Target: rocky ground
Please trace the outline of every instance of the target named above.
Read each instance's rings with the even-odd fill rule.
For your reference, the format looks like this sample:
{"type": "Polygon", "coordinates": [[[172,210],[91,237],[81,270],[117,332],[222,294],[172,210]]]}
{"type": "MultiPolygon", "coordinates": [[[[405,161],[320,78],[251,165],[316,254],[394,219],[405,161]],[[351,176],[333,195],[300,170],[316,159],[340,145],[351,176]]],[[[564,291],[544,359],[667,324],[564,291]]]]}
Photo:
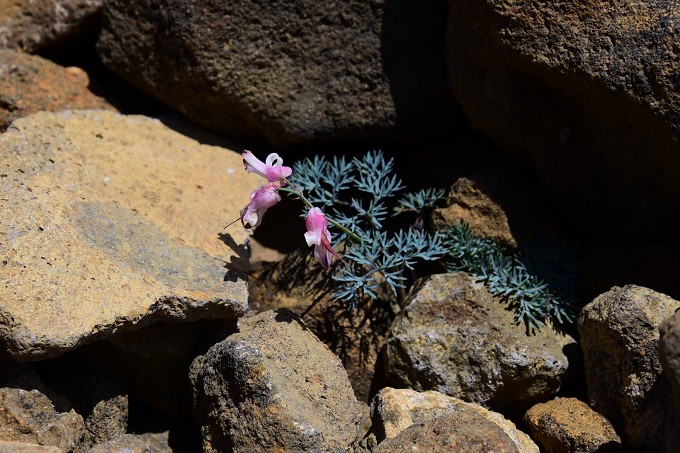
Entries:
{"type": "Polygon", "coordinates": [[[627,1],[604,5],[472,2],[292,2],[264,7],[259,2],[175,0],[166,2],[103,0],[0,1],[0,429],[0,452],[439,452],[532,452],[679,451],[680,385],[680,256],[677,245],[680,114],[677,51],[672,37],[680,18],[669,1],[650,7],[627,1]],[[516,323],[506,303],[466,272],[447,272],[437,264],[421,269],[399,303],[381,293],[350,311],[325,291],[326,273],[306,254],[302,223],[290,209],[278,204],[254,232],[226,224],[237,218],[259,180],[244,171],[241,151],[278,152],[288,164],[315,153],[355,155],[377,147],[395,158],[397,170],[410,188],[440,187],[448,196],[425,222],[435,231],[464,220],[476,234],[518,250],[540,231],[579,243],[580,300],[575,321],[559,328],[550,324],[533,333],[516,323]]]}

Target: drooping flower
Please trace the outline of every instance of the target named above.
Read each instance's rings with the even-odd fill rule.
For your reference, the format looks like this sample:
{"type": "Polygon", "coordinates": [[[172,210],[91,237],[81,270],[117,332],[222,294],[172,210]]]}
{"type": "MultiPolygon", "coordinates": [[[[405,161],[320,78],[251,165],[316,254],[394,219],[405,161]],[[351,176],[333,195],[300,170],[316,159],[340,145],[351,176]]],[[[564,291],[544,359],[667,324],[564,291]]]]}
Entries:
{"type": "Polygon", "coordinates": [[[273,206],[281,200],[281,197],[276,190],[280,188],[279,183],[273,182],[254,190],[250,195],[250,202],[241,212],[241,221],[244,227],[251,228],[259,226],[267,209],[273,206]]]}
{"type": "Polygon", "coordinates": [[[325,270],[330,267],[332,256],[336,254],[330,243],[331,237],[328,227],[328,222],[325,216],[319,208],[313,207],[309,211],[305,219],[307,230],[304,236],[308,246],[314,245],[314,254],[316,258],[325,270]]]}
{"type": "Polygon", "coordinates": [[[243,159],[243,163],[247,172],[249,173],[253,172],[265,178],[270,182],[280,181],[285,178],[291,175],[293,169],[282,165],[283,161],[281,157],[278,154],[274,153],[269,154],[264,163],[256,157],[252,152],[246,150],[242,153],[243,159]]]}

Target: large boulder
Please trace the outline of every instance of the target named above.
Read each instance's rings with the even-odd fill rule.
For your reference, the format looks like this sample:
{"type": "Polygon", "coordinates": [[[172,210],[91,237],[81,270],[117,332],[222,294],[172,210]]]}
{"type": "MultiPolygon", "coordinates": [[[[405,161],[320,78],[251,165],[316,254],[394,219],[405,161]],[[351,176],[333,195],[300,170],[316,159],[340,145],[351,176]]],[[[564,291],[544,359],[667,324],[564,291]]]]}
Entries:
{"type": "Polygon", "coordinates": [[[190,375],[193,386],[196,418],[201,425],[204,452],[232,451],[236,452],[269,451],[304,452],[313,451],[344,452],[359,435],[362,412],[342,365],[338,358],[306,328],[300,319],[288,310],[280,309],[242,318],[239,322],[239,332],[216,344],[193,362],[190,375]]]}
{"type": "Polygon", "coordinates": [[[264,138],[278,145],[320,139],[390,138],[403,140],[429,137],[449,118],[453,103],[446,77],[444,58],[446,4],[442,1],[424,2],[347,1],[321,2],[311,0],[262,4],[256,1],[166,0],[161,8],[155,1],[110,0],[105,3],[104,28],[99,38],[98,51],[104,63],[129,82],[158,98],[196,122],[235,137],[264,138]]]}
{"type": "Polygon", "coordinates": [[[680,20],[680,11],[672,0],[652,2],[522,2],[482,0],[449,0],[450,8],[446,54],[451,86],[472,124],[499,144],[516,160],[537,172],[543,184],[564,210],[566,219],[573,218],[572,227],[597,238],[646,239],[651,235],[673,237],[680,226],[680,186],[676,183],[680,172],[680,99],[676,29],[680,20]]]}
{"type": "Polygon", "coordinates": [[[634,285],[629,285],[622,287],[615,287],[599,296],[583,308],[577,325],[581,340],[589,405],[611,422],[627,448],[653,452],[662,451],[664,443],[664,426],[670,392],[670,386],[662,374],[662,367],[659,352],[659,325],[680,306],[680,302],[650,289],[634,285]]]}
{"type": "Polygon", "coordinates": [[[452,274],[439,274],[428,277],[415,284],[412,294],[403,310],[394,321],[385,343],[384,354],[385,375],[392,387],[408,387],[418,391],[433,390],[471,402],[482,404],[500,412],[514,412],[551,397],[559,390],[569,365],[569,360],[565,353],[575,343],[572,337],[558,333],[546,326],[534,335],[527,334],[524,326],[515,324],[512,312],[489,293],[484,286],[465,273],[459,272],[452,274]]]}
{"type": "Polygon", "coordinates": [[[139,116],[124,116],[108,111],[80,111],[56,113],[40,113],[15,121],[15,127],[0,135],[0,155],[4,156],[0,186],[0,254],[2,261],[0,292],[0,341],[7,352],[19,360],[30,360],[55,356],[84,344],[158,321],[184,322],[205,318],[237,318],[247,310],[247,291],[241,255],[247,232],[236,227],[221,235],[226,222],[236,217],[258,179],[242,171],[241,155],[226,149],[203,145],[172,130],[159,121],[139,116]]]}

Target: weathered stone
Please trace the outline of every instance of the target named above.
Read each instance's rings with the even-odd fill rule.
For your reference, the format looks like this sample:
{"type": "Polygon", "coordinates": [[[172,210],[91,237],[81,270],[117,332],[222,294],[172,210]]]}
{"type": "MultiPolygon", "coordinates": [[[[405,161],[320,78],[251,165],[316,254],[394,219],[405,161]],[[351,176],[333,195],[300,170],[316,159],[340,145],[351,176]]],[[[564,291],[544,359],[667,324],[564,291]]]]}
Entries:
{"type": "Polygon", "coordinates": [[[155,1],[106,1],[104,28],[99,38],[98,51],[104,63],[128,81],[180,111],[192,120],[233,137],[263,138],[278,144],[325,139],[387,138],[409,140],[431,136],[443,125],[451,122],[452,98],[446,77],[444,58],[446,7],[444,2],[420,2],[350,1],[323,3],[310,0],[262,5],[256,1],[172,0],[159,9],[155,1]]]}
{"type": "Polygon", "coordinates": [[[250,274],[249,287],[249,302],[251,310],[257,312],[281,308],[289,309],[301,317],[307,327],[341,359],[358,400],[369,403],[376,377],[376,365],[389,327],[395,315],[382,302],[367,298],[353,310],[347,310],[346,305],[336,300],[328,294],[325,288],[325,277],[321,268],[311,255],[293,252],[280,261],[263,266],[250,274]]]}
{"type": "Polygon", "coordinates": [[[78,37],[93,32],[99,21],[99,13],[103,0],[0,0],[0,9],[3,13],[0,17],[0,48],[19,49],[32,53],[48,50],[53,50],[58,46],[74,40],[78,37]]]}
{"type": "Polygon", "coordinates": [[[457,414],[463,412],[469,412],[480,416],[500,427],[522,453],[539,453],[538,446],[525,434],[517,429],[515,425],[500,414],[490,411],[475,404],[465,402],[457,398],[451,397],[435,391],[417,392],[410,389],[395,389],[387,387],[382,389],[373,399],[371,405],[373,417],[373,425],[372,430],[375,434],[378,441],[395,437],[401,432],[415,424],[420,424],[448,414],[457,414]]]}
{"type": "Polygon", "coordinates": [[[680,187],[677,182],[680,171],[680,91],[677,87],[678,59],[676,30],[680,22],[680,11],[673,0],[649,2],[566,1],[540,2],[449,0],[450,9],[447,42],[448,73],[454,93],[474,126],[502,146],[514,159],[537,173],[550,196],[556,200],[571,228],[600,239],[620,239],[675,238],[680,224],[680,187]]]}
{"type": "Polygon", "coordinates": [[[125,116],[106,111],[79,111],[56,113],[40,113],[16,121],[14,128],[0,135],[0,154],[4,156],[0,184],[0,252],[2,269],[0,291],[0,339],[13,357],[24,360],[55,356],[89,342],[160,321],[184,322],[205,318],[236,318],[247,309],[247,291],[239,253],[247,233],[239,227],[222,234],[225,223],[237,215],[258,179],[242,171],[241,155],[225,149],[202,145],[171,130],[158,121],[139,116],[125,116]]]}
{"type": "Polygon", "coordinates": [[[520,243],[525,243],[539,233],[559,230],[556,226],[551,224],[545,203],[526,181],[521,180],[519,176],[502,167],[495,167],[489,170],[457,179],[449,192],[446,206],[435,210],[432,216],[435,229],[442,229],[461,221],[465,222],[476,236],[491,238],[511,248],[517,248],[520,243]]]}
{"type": "MultiPolygon", "coordinates": [[[[88,89],[89,79],[85,71],[77,67],[71,67],[65,68],[43,58],[21,52],[0,49],[0,132],[4,132],[10,123],[16,119],[40,111],[58,111],[70,109],[114,109],[108,102],[94,94],[88,89]]],[[[4,10],[0,5],[0,11],[4,10]]]]}
{"type": "Polygon", "coordinates": [[[40,362],[36,362],[34,366],[39,372],[43,382],[60,395],[64,396],[72,405],[76,412],[84,418],[85,428],[85,435],[81,445],[80,450],[112,438],[127,432],[129,404],[126,384],[109,376],[74,354],[67,354],[57,358],[40,362]]]}
{"type": "Polygon", "coordinates": [[[615,287],[596,298],[582,309],[578,324],[583,354],[589,406],[609,420],[623,440],[624,446],[642,451],[659,451],[663,449],[663,430],[667,401],[670,390],[668,383],[662,375],[662,368],[659,356],[659,324],[679,307],[680,303],[665,295],[646,288],[633,285],[615,287]]]}
{"type": "Polygon", "coordinates": [[[238,452],[269,451],[304,452],[311,451],[344,452],[357,437],[362,416],[361,410],[339,359],[304,326],[300,319],[288,310],[280,309],[242,318],[239,323],[240,332],[215,345],[203,356],[197,358],[192,365],[191,375],[194,392],[196,417],[201,424],[205,452],[230,451],[238,452]]]}
{"type": "Polygon", "coordinates": [[[501,412],[518,410],[549,398],[558,391],[569,363],[563,349],[574,341],[571,337],[559,334],[546,326],[534,335],[527,335],[524,326],[515,324],[512,312],[492,296],[482,284],[476,283],[468,274],[460,273],[433,275],[417,282],[407,304],[394,322],[385,344],[384,359],[387,379],[393,387],[409,387],[419,391],[433,390],[468,401],[478,403],[501,412]]]}
{"type": "Polygon", "coordinates": [[[444,415],[412,426],[399,433],[396,437],[385,440],[372,450],[376,453],[429,452],[511,453],[522,453],[501,428],[475,412],[462,411],[444,415]]]}
{"type": "Polygon", "coordinates": [[[54,446],[66,452],[71,452],[78,446],[84,434],[84,423],[82,417],[72,410],[68,412],[57,412],[49,398],[37,390],[30,390],[7,388],[0,388],[0,440],[54,446]]]}
{"type": "Polygon", "coordinates": [[[575,398],[559,398],[548,402],[535,405],[524,415],[524,420],[532,437],[537,441],[545,453],[569,453],[576,452],[591,453],[622,452],[621,440],[608,420],[600,414],[594,411],[585,403],[575,398]]]}
{"type": "Polygon", "coordinates": [[[670,384],[671,390],[671,397],[668,402],[667,412],[665,426],[665,452],[670,453],[680,451],[680,311],[676,310],[674,314],[661,323],[659,329],[660,334],[659,347],[660,358],[664,374],[670,384]]]}
{"type": "Polygon", "coordinates": [[[63,453],[63,450],[55,446],[21,442],[3,441],[0,440],[0,453],[63,453]]]}
{"type": "Polygon", "coordinates": [[[104,442],[95,445],[86,453],[171,453],[174,451],[170,446],[168,442],[169,438],[167,431],[162,433],[128,434],[123,434],[104,442]]]}

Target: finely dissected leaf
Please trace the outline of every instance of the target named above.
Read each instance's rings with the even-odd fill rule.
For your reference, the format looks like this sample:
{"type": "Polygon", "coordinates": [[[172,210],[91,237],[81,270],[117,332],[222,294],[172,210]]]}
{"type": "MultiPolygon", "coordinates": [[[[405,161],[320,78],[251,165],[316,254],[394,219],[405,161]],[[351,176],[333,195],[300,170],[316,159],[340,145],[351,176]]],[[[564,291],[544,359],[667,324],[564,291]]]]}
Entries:
{"type": "Polygon", "coordinates": [[[398,214],[406,212],[415,212],[421,215],[425,210],[434,209],[439,201],[443,199],[445,193],[443,189],[427,188],[418,191],[404,194],[399,200],[396,207],[394,209],[395,214],[398,214]]]}
{"type": "Polygon", "coordinates": [[[335,284],[335,297],[353,308],[366,297],[374,298],[387,293],[397,296],[398,289],[408,287],[406,272],[413,272],[418,262],[443,260],[448,271],[465,271],[482,282],[514,311],[517,324],[524,323],[528,331],[536,330],[548,322],[562,324],[574,321],[578,282],[576,275],[576,248],[559,244],[554,238],[542,237],[518,253],[511,253],[492,239],[476,237],[465,223],[456,224],[443,232],[430,233],[422,229],[422,222],[415,227],[391,232],[386,229],[388,214],[415,213],[421,218],[444,197],[444,190],[431,188],[396,196],[404,188],[402,182],[394,173],[394,159],[386,159],[381,151],[369,151],[364,155],[350,160],[336,156],[331,159],[321,156],[302,160],[294,165],[291,183],[303,190],[311,203],[320,208],[342,228],[330,227],[334,241],[345,262],[332,268],[332,278],[335,284]]]}
{"type": "Polygon", "coordinates": [[[557,325],[574,322],[575,312],[575,300],[577,296],[576,257],[576,250],[574,246],[558,246],[556,239],[540,238],[538,243],[534,244],[515,254],[508,253],[497,243],[488,238],[476,238],[466,224],[460,223],[449,228],[445,233],[445,238],[449,248],[449,257],[446,265],[448,270],[453,271],[463,270],[486,284],[490,292],[509,304],[510,308],[515,312],[515,320],[518,324],[524,323],[528,331],[534,331],[544,325],[549,320],[557,325]],[[563,262],[568,265],[560,266],[563,262]]]}

